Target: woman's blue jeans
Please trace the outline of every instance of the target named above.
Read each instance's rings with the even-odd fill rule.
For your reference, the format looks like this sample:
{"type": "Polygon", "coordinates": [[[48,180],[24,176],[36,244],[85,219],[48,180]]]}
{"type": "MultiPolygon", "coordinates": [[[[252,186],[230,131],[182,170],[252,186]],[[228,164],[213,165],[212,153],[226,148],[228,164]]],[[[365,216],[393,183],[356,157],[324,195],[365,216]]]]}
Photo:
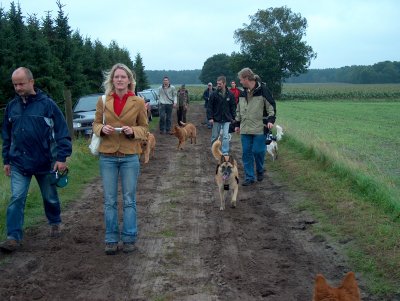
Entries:
{"type": "Polygon", "coordinates": [[[242,152],[242,158],[245,174],[245,181],[255,181],[254,165],[255,165],[257,174],[263,174],[264,170],[264,164],[266,148],[265,142],[265,138],[264,134],[255,135],[247,134],[241,134],[242,152]]]}
{"type": "MultiPolygon", "coordinates": [[[[16,168],[11,165],[11,198],[7,210],[7,239],[14,239],[18,241],[22,240],[23,236],[24,212],[26,200],[32,177],[32,175],[25,175],[16,168]]],[[[49,174],[36,174],[35,177],[38,183],[42,196],[46,216],[50,225],[62,223],[61,222],[60,212],[61,214],[60,203],[56,186],[51,184],[49,174]]]]}
{"type": "Polygon", "coordinates": [[[118,243],[120,240],[125,243],[135,242],[138,230],[137,225],[136,198],[136,194],[137,182],[140,171],[139,155],[127,155],[123,157],[108,156],[100,154],[100,170],[102,178],[104,195],[104,215],[106,232],[105,235],[105,243],[118,243]],[[122,231],[121,234],[119,228],[118,205],[118,182],[121,179],[123,216],[122,231]]]}

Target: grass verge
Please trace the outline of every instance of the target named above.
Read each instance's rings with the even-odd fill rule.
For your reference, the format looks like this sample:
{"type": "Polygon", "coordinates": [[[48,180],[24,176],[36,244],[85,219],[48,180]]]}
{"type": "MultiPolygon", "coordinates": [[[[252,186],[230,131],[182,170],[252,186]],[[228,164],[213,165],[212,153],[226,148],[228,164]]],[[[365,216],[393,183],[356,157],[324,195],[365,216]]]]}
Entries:
{"type": "MultiPolygon", "coordinates": [[[[81,138],[73,141],[73,151],[72,156],[68,158],[69,176],[69,182],[66,187],[58,190],[59,195],[61,202],[63,208],[70,203],[79,198],[84,187],[99,175],[98,161],[96,157],[91,154],[88,148],[89,142],[87,139],[81,138]]],[[[39,187],[36,181],[33,177],[29,190],[25,208],[25,221],[24,228],[31,227],[43,222],[45,218],[43,207],[43,203],[39,187]]],[[[10,179],[1,173],[0,178],[1,182],[0,186],[1,190],[0,199],[0,239],[3,240],[6,236],[6,213],[7,207],[10,197],[10,179]]]]}
{"type": "Polygon", "coordinates": [[[305,209],[311,212],[319,222],[312,228],[316,233],[325,235],[336,243],[343,245],[354,271],[362,274],[370,291],[381,296],[388,296],[400,293],[398,283],[400,283],[400,233],[399,208],[379,185],[363,173],[352,170],[343,164],[339,164],[328,156],[312,147],[307,146],[287,134],[280,143],[280,158],[272,164],[267,161],[267,167],[294,189],[300,189],[308,192],[309,198],[296,206],[300,209],[305,209]]]}

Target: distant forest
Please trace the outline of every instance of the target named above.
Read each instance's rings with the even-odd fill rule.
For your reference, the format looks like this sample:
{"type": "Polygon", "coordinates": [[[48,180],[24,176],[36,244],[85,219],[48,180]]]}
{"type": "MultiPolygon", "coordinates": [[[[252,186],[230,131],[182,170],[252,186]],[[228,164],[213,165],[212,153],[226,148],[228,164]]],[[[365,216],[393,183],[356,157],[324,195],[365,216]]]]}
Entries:
{"type": "Polygon", "coordinates": [[[336,82],[358,84],[372,84],[395,83],[400,83],[400,62],[383,61],[370,66],[348,66],[339,68],[319,69],[309,69],[306,73],[296,77],[289,78],[286,82],[289,83],[321,83],[336,82]]]}
{"type": "MultiPolygon", "coordinates": [[[[306,73],[299,76],[290,78],[285,81],[288,83],[323,83],[336,82],[358,84],[368,84],[391,83],[400,83],[400,62],[394,61],[386,61],[367,66],[348,66],[339,68],[317,69],[309,69],[306,73]]],[[[161,84],[163,76],[168,76],[172,84],[207,84],[202,82],[198,79],[201,73],[201,69],[194,70],[185,70],[181,71],[165,70],[145,70],[149,83],[153,85],[161,84]]]]}
{"type": "Polygon", "coordinates": [[[196,69],[194,70],[185,70],[181,71],[169,70],[145,70],[148,81],[151,85],[159,84],[161,85],[164,76],[168,76],[170,80],[171,84],[175,85],[188,84],[202,84],[199,78],[202,69],[196,69]]]}

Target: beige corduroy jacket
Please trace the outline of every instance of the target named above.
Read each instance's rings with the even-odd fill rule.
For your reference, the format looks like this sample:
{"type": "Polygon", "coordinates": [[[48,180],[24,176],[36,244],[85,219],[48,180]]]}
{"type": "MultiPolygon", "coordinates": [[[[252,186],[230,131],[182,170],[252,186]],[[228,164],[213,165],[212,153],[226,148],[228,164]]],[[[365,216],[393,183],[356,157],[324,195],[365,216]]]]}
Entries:
{"type": "Polygon", "coordinates": [[[126,154],[140,154],[142,150],[141,151],[140,140],[147,140],[148,126],[148,119],[144,101],[142,98],[135,96],[129,96],[123,109],[119,117],[114,113],[114,99],[112,95],[107,95],[104,108],[105,118],[105,124],[110,125],[116,128],[124,126],[131,126],[134,133],[134,137],[127,136],[123,133],[114,132],[113,134],[109,135],[102,134],[101,130],[103,126],[103,103],[101,95],[97,101],[95,117],[93,124],[93,132],[97,135],[102,137],[101,143],[99,149],[99,153],[111,153],[120,152],[126,154]]]}

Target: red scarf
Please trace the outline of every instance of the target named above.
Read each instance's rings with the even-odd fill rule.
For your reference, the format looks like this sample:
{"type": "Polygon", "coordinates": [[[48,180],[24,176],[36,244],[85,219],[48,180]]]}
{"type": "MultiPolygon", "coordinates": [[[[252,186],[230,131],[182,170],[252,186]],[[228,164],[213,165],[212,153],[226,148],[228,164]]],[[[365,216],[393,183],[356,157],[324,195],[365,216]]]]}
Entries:
{"type": "Polygon", "coordinates": [[[135,96],[135,95],[132,91],[128,91],[123,97],[122,99],[115,93],[113,93],[114,103],[114,111],[118,117],[120,115],[126,103],[128,97],[131,96],[135,96]]]}

